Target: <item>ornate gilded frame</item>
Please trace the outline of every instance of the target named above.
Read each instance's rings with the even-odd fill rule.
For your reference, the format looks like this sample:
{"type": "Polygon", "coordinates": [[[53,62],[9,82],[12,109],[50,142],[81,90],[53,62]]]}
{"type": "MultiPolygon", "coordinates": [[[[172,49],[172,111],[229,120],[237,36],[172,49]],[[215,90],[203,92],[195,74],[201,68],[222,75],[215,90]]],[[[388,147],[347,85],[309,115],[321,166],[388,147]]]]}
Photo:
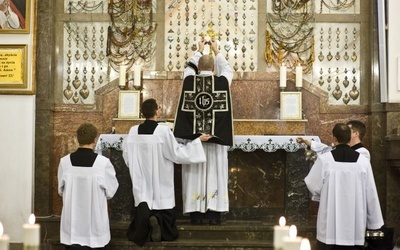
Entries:
{"type": "Polygon", "coordinates": [[[12,11],[18,16],[20,28],[4,28],[0,29],[0,33],[22,33],[29,34],[30,32],[30,26],[31,6],[31,0],[12,0],[10,5],[11,11],[12,11]]]}
{"type": "Polygon", "coordinates": [[[27,73],[27,45],[0,45],[0,94],[29,94],[33,93],[34,89],[33,84],[31,85],[28,84],[27,73]]]}
{"type": "Polygon", "coordinates": [[[120,90],[119,95],[118,118],[132,118],[130,119],[139,118],[140,116],[140,101],[141,95],[140,91],[134,90],[120,90]]]}
{"type": "Polygon", "coordinates": [[[302,119],[302,92],[281,92],[280,95],[280,119],[285,120],[298,120],[302,119]]]}

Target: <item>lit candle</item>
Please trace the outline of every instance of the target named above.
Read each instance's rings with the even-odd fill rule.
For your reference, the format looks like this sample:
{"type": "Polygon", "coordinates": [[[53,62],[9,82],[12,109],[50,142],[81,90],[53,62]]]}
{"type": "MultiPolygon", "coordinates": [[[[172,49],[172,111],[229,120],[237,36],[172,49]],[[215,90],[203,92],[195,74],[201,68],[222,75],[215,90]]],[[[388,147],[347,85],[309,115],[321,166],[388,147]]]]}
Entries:
{"type": "Polygon", "coordinates": [[[125,65],[120,65],[119,80],[119,86],[125,86],[126,84],[126,72],[127,66],[125,65]]]}
{"type": "Polygon", "coordinates": [[[279,220],[279,225],[275,226],[274,227],[274,242],[273,242],[275,250],[283,247],[283,237],[288,236],[289,234],[289,226],[286,226],[286,221],[285,217],[281,216],[279,220]]]}
{"type": "Polygon", "coordinates": [[[302,86],[302,70],[303,70],[301,65],[299,63],[296,67],[296,88],[301,88],[302,86]]]}
{"type": "Polygon", "coordinates": [[[40,226],[39,224],[35,224],[35,218],[34,214],[31,214],[29,218],[29,223],[23,225],[24,236],[23,245],[26,246],[31,246],[35,247],[36,246],[40,246],[40,226]]]}
{"type": "Polygon", "coordinates": [[[304,237],[301,241],[300,250],[311,250],[311,247],[309,239],[305,238],[304,237]]]}
{"type": "Polygon", "coordinates": [[[8,250],[9,248],[9,236],[5,234],[3,234],[3,226],[1,222],[0,223],[0,250],[8,250]]]}
{"type": "Polygon", "coordinates": [[[280,68],[280,86],[281,88],[285,88],[286,86],[286,73],[287,69],[284,63],[283,62],[280,68]]]}
{"type": "Polygon", "coordinates": [[[287,236],[283,237],[283,246],[284,250],[300,250],[300,247],[302,239],[301,237],[297,237],[297,229],[295,225],[291,225],[289,231],[289,236],[287,236]]]}
{"type": "Polygon", "coordinates": [[[138,86],[137,87],[141,86],[141,65],[140,63],[136,63],[135,65],[134,63],[134,86],[138,86]]]}

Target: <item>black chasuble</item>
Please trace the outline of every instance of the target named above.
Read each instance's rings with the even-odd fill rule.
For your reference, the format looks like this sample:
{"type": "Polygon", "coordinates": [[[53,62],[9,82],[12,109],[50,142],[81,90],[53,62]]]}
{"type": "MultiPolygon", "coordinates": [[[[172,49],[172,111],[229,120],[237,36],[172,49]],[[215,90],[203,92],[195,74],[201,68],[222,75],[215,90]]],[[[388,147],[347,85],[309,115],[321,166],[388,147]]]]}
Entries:
{"type": "Polygon", "coordinates": [[[233,145],[233,124],[231,98],[230,90],[228,80],[223,76],[197,76],[189,76],[184,79],[176,115],[174,126],[174,135],[179,138],[188,139],[194,139],[203,133],[207,133],[215,136],[207,142],[231,146],[233,145]]]}

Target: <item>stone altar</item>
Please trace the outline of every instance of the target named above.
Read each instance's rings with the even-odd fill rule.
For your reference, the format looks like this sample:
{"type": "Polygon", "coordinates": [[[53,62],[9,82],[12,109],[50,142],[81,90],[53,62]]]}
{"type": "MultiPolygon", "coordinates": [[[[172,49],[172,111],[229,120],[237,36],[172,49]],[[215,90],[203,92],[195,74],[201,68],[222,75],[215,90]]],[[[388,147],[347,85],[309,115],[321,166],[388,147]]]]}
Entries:
{"type": "MultiPolygon", "coordinates": [[[[308,192],[303,180],[309,170],[309,164],[305,158],[304,148],[295,142],[296,137],[300,135],[309,139],[320,141],[317,136],[304,136],[305,121],[257,120],[234,120],[235,134],[235,143],[228,153],[229,161],[229,179],[230,211],[222,217],[227,220],[260,220],[266,223],[275,223],[282,214],[291,222],[307,222],[309,218],[309,201],[308,192]],[[246,131],[252,134],[248,135],[238,135],[246,131]],[[279,131],[283,135],[277,135],[279,131]]],[[[133,204],[133,198],[131,192],[131,182],[128,169],[122,157],[121,147],[126,134],[101,134],[96,147],[96,151],[108,154],[116,169],[120,187],[116,195],[110,202],[111,220],[123,221],[130,220],[133,204]]],[[[176,209],[179,219],[185,219],[182,214],[181,173],[181,165],[176,165],[175,177],[176,199],[176,209]]],[[[114,119],[115,125],[115,131],[127,133],[132,125],[142,123],[143,119],[134,119],[130,120],[114,119]]]]}

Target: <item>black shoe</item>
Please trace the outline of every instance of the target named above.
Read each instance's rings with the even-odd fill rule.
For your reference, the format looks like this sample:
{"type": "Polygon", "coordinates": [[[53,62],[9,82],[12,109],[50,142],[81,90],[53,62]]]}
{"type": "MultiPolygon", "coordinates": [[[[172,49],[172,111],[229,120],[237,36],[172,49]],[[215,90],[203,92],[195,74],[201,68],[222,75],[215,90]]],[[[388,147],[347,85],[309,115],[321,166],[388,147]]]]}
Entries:
{"type": "Polygon", "coordinates": [[[151,229],[151,240],[155,242],[160,242],[161,240],[161,230],[159,225],[158,222],[157,218],[154,216],[150,216],[149,221],[151,229]]]}
{"type": "Polygon", "coordinates": [[[221,224],[221,220],[216,220],[212,219],[209,221],[209,225],[217,225],[221,224]]]}
{"type": "Polygon", "coordinates": [[[202,225],[203,224],[201,219],[192,219],[190,222],[190,224],[195,225],[202,225]]]}

